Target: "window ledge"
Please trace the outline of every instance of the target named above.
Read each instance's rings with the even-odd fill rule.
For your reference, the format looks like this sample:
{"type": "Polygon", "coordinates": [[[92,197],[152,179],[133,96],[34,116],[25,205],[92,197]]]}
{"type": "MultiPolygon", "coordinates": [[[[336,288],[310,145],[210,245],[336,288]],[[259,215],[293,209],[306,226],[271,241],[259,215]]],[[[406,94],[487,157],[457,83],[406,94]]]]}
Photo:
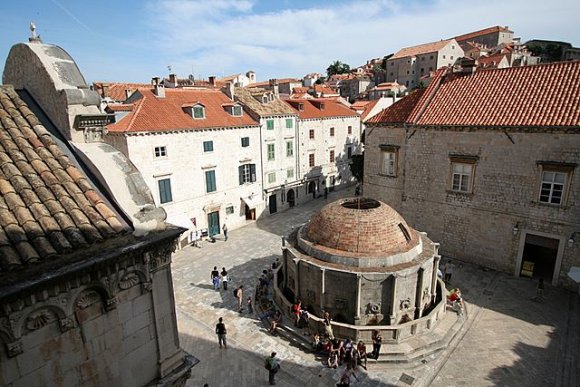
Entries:
{"type": "Polygon", "coordinates": [[[470,198],[474,196],[473,192],[468,192],[449,190],[450,189],[446,190],[446,192],[448,195],[452,195],[462,197],[470,197],[470,198]]]}
{"type": "Polygon", "coordinates": [[[377,175],[382,177],[391,178],[396,178],[399,176],[395,175],[391,175],[382,173],[378,173],[377,175]]]}

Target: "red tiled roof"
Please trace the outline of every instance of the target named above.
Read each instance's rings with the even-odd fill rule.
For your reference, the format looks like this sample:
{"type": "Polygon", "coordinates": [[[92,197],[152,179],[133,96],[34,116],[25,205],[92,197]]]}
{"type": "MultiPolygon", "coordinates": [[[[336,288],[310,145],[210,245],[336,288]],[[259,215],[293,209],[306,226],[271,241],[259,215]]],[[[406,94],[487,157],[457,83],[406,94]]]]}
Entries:
{"type": "Polygon", "coordinates": [[[314,89],[316,93],[329,94],[337,94],[338,96],[339,92],[336,89],[326,85],[319,84],[315,84],[314,87],[314,89]]]}
{"type": "Polygon", "coordinates": [[[292,91],[294,95],[295,94],[304,94],[308,93],[309,88],[307,87],[294,87],[292,91]]]}
{"type": "Polygon", "coordinates": [[[491,27],[477,31],[458,36],[454,37],[457,42],[461,42],[478,37],[489,34],[493,33],[506,32],[512,32],[514,31],[510,31],[507,27],[497,26],[493,26],[495,27],[491,27]]]}
{"type": "Polygon", "coordinates": [[[378,99],[370,101],[364,107],[364,109],[361,115],[361,119],[363,122],[372,110],[377,104],[380,100],[378,99]]]}
{"type": "Polygon", "coordinates": [[[506,55],[507,54],[497,53],[496,54],[488,56],[480,56],[477,60],[478,66],[483,67],[496,67],[506,55]]]}
{"type": "Polygon", "coordinates": [[[436,75],[433,81],[420,97],[409,100],[412,95],[394,104],[370,120],[374,123],[402,123],[435,126],[496,126],[500,127],[561,126],[580,126],[580,61],[573,61],[500,69],[480,70],[471,75],[458,74],[436,75]]]}
{"type": "Polygon", "coordinates": [[[351,108],[357,110],[364,109],[366,105],[368,105],[371,101],[366,100],[362,100],[360,101],[354,101],[356,102],[352,103],[351,108]]]}
{"type": "Polygon", "coordinates": [[[141,88],[151,87],[151,84],[143,83],[121,83],[99,82],[94,82],[93,86],[95,90],[99,95],[103,96],[103,85],[107,85],[107,92],[106,96],[109,97],[115,101],[124,101],[127,99],[126,90],[130,90],[133,92],[141,88]]]}
{"type": "Polygon", "coordinates": [[[385,124],[406,123],[413,110],[424,93],[426,89],[420,89],[413,92],[382,111],[367,121],[367,123],[381,123],[385,124]]]}
{"type": "Polygon", "coordinates": [[[293,108],[298,114],[300,119],[324,118],[333,117],[355,116],[359,115],[336,99],[330,98],[318,98],[316,99],[298,99],[286,100],[285,102],[293,108]],[[299,104],[303,104],[303,110],[298,110],[299,104]],[[324,104],[324,109],[321,108],[321,104],[324,104]]]}
{"type": "Polygon", "coordinates": [[[388,59],[389,60],[397,59],[407,57],[411,57],[415,56],[439,51],[443,48],[449,43],[453,41],[453,38],[448,40],[443,40],[419,45],[405,48],[401,49],[388,59]]]}
{"type": "Polygon", "coordinates": [[[141,98],[134,102],[135,108],[125,118],[114,124],[107,127],[110,132],[127,132],[160,131],[199,129],[219,127],[235,127],[259,125],[247,113],[240,116],[231,116],[222,105],[234,103],[227,96],[218,90],[210,89],[165,89],[165,98],[157,98],[151,89],[140,89],[141,98]],[[184,110],[183,105],[192,105],[199,102],[205,106],[205,119],[193,119],[192,115],[184,110]]]}
{"type": "Polygon", "coordinates": [[[132,111],[134,107],[134,104],[115,104],[111,103],[106,106],[106,110],[109,111],[113,112],[122,111],[132,111]]]}
{"type": "Polygon", "coordinates": [[[107,203],[105,199],[95,188],[92,182],[70,158],[37,117],[12,88],[0,86],[0,114],[2,118],[0,136],[0,158],[2,166],[0,172],[0,284],[11,283],[6,278],[9,272],[15,272],[45,264],[56,265],[59,258],[68,259],[72,254],[86,251],[91,248],[102,249],[103,242],[128,234],[130,229],[107,203]]]}

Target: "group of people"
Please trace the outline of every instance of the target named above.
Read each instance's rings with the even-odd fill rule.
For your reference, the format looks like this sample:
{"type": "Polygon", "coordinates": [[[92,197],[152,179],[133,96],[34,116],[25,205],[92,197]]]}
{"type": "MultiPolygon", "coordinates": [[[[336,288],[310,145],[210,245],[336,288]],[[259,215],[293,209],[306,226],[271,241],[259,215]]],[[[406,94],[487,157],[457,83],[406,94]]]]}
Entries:
{"type": "Polygon", "coordinates": [[[218,271],[217,266],[214,266],[214,267],[210,274],[212,283],[214,288],[214,290],[220,290],[223,285],[223,290],[227,290],[228,286],[228,283],[230,280],[228,276],[228,273],[225,268],[226,267],[222,267],[222,271],[220,272],[218,271]]]}

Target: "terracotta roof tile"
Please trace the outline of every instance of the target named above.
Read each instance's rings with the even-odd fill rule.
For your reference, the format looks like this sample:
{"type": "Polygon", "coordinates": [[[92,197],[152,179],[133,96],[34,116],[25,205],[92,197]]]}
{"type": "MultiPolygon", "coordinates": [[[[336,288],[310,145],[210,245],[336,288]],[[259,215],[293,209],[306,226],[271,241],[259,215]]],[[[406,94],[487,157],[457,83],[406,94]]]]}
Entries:
{"type": "Polygon", "coordinates": [[[104,82],[94,82],[93,87],[96,92],[103,97],[108,97],[115,101],[125,101],[127,98],[127,90],[129,90],[131,94],[140,88],[144,88],[151,87],[151,85],[147,83],[126,83],[104,82]],[[106,86],[106,95],[103,95],[103,86],[106,86]]]}
{"type": "Polygon", "coordinates": [[[471,75],[459,74],[438,75],[425,91],[420,91],[423,95],[409,99],[414,93],[389,107],[370,120],[374,123],[402,123],[432,126],[486,126],[509,127],[559,126],[572,127],[580,126],[580,61],[574,61],[500,69],[480,70],[471,75]]]}
{"type": "Polygon", "coordinates": [[[159,132],[177,130],[191,130],[211,128],[237,127],[259,125],[247,113],[240,116],[231,116],[221,104],[233,102],[223,93],[215,89],[165,89],[165,97],[161,98],[157,97],[150,88],[137,90],[140,98],[134,101],[135,109],[127,114],[123,119],[116,123],[108,126],[109,132],[159,132]],[[191,113],[181,106],[188,104],[200,101],[205,107],[205,119],[194,119],[191,113]]]}
{"type": "Polygon", "coordinates": [[[448,44],[454,40],[450,39],[448,40],[443,40],[419,45],[405,48],[401,49],[388,59],[389,60],[397,59],[407,57],[411,57],[415,56],[439,51],[448,44]]]}
{"type": "Polygon", "coordinates": [[[504,32],[512,32],[508,28],[500,26],[493,26],[495,27],[491,27],[484,29],[476,31],[455,37],[456,42],[461,42],[481,36],[493,33],[504,32]]]}
{"type": "Polygon", "coordinates": [[[329,117],[351,117],[358,116],[357,113],[335,99],[329,98],[320,98],[316,99],[294,99],[285,101],[298,114],[300,119],[324,118],[329,117]],[[299,110],[300,104],[302,104],[303,110],[299,110]]]}
{"type": "Polygon", "coordinates": [[[14,271],[51,259],[59,254],[65,254],[111,237],[119,237],[131,230],[120,221],[116,214],[109,209],[105,218],[93,203],[105,205],[86,177],[69,159],[25,103],[11,87],[0,87],[0,280],[10,271],[14,271]]]}
{"type": "Polygon", "coordinates": [[[297,114],[286,103],[279,98],[275,98],[268,102],[262,103],[261,99],[263,95],[273,93],[270,91],[262,88],[250,87],[245,87],[243,88],[239,87],[235,89],[235,99],[239,101],[256,114],[262,116],[269,116],[292,115],[297,114]]]}
{"type": "Polygon", "coordinates": [[[377,104],[380,100],[378,99],[370,101],[364,107],[364,109],[362,113],[361,114],[361,120],[364,121],[368,115],[369,115],[372,110],[377,104]]]}

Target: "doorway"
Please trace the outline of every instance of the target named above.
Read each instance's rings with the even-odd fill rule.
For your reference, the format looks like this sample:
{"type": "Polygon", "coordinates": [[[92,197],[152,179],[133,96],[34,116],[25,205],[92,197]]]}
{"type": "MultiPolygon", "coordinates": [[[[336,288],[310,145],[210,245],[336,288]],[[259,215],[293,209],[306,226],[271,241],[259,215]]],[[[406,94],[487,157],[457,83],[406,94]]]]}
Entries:
{"type": "Polygon", "coordinates": [[[294,207],[295,203],[295,193],[293,189],[289,189],[287,193],[287,200],[290,208],[294,207]]]}
{"type": "Polygon", "coordinates": [[[546,282],[551,283],[553,278],[557,259],[559,240],[553,238],[545,237],[533,234],[526,234],[519,273],[520,276],[526,276],[532,278],[543,278],[546,282]]]}
{"type": "Polygon", "coordinates": [[[215,211],[217,212],[212,212],[208,213],[208,222],[209,236],[213,236],[218,234],[220,233],[219,212],[220,211],[215,211]]]}
{"type": "Polygon", "coordinates": [[[313,195],[313,198],[316,198],[316,185],[314,181],[310,181],[308,185],[308,193],[313,195]]]}
{"type": "Polygon", "coordinates": [[[254,208],[250,208],[246,203],[245,208],[245,216],[246,220],[255,220],[256,217],[254,208]]]}
{"type": "Polygon", "coordinates": [[[276,213],[277,211],[277,203],[276,194],[271,194],[273,195],[269,196],[269,210],[270,214],[276,213]]]}

